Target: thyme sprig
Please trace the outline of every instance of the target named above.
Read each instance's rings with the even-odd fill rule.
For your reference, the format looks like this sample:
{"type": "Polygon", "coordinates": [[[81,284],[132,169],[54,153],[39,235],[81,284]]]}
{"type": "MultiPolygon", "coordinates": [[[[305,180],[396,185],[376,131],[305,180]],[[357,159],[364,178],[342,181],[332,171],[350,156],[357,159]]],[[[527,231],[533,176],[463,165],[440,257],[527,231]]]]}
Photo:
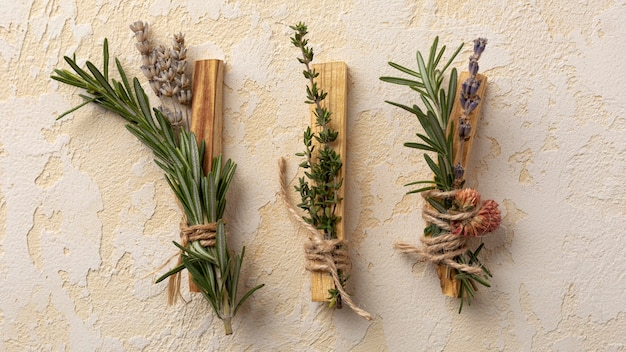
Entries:
{"type": "Polygon", "coordinates": [[[103,46],[103,67],[101,71],[90,61],[86,62],[87,71],[79,67],[75,57],[63,57],[73,71],[55,69],[51,79],[85,90],[85,94],[78,94],[85,102],[60,115],[58,119],[88,104],[93,103],[117,114],[128,122],[126,128],[150,149],[154,152],[155,162],[165,173],[165,178],[182,207],[188,226],[217,222],[216,247],[203,248],[198,241],[192,241],[185,247],[175,242],[174,243],[182,252],[183,264],[174,268],[159,278],[158,282],[187,268],[203,295],[211,305],[219,318],[223,320],[226,334],[232,334],[231,320],[243,302],[253,293],[264,285],[258,285],[250,290],[240,299],[236,300],[238,281],[245,249],[239,254],[234,255],[228,250],[222,218],[226,204],[225,197],[237,165],[228,159],[224,164],[220,155],[213,160],[212,171],[204,176],[202,161],[205,150],[205,140],[198,145],[194,133],[183,129],[176,131],[170,122],[159,109],[151,109],[147,96],[137,78],[132,78],[132,86],[119,60],[115,59],[120,81],[109,77],[109,59],[108,42],[105,38],[103,46]]]}
{"type": "MultiPolygon", "coordinates": [[[[410,76],[410,78],[405,78],[384,76],[379,78],[385,82],[407,86],[418,93],[423,107],[416,104],[410,106],[390,101],[385,102],[414,114],[417,118],[425,133],[416,133],[419,142],[406,142],[404,146],[424,151],[423,157],[434,175],[433,179],[415,181],[404,185],[409,186],[419,185],[422,187],[406,192],[410,194],[436,189],[446,192],[463,187],[463,182],[455,182],[459,169],[453,166],[454,158],[454,152],[453,143],[455,135],[454,121],[450,119],[456,95],[458,76],[456,68],[451,68],[448,83],[447,90],[442,86],[447,70],[462,48],[463,43],[455,50],[447,61],[440,66],[447,46],[438,47],[439,38],[435,36],[426,61],[420,51],[416,52],[417,71],[405,67],[393,62],[389,62],[390,66],[410,76]],[[427,153],[436,153],[437,162],[427,153]]],[[[485,268],[477,257],[483,247],[482,243],[475,251],[469,250],[465,254],[455,257],[455,261],[462,264],[476,265],[482,268],[485,275],[481,276],[467,273],[458,273],[455,278],[461,281],[459,314],[465,302],[469,305],[475,294],[477,283],[489,287],[488,279],[492,274],[485,268]]],[[[440,200],[428,196],[427,202],[440,213],[447,213],[453,206],[453,198],[447,198],[440,200]]],[[[430,224],[424,230],[425,236],[438,236],[447,232],[434,224],[430,224]]]]}
{"type": "Polygon", "coordinates": [[[314,80],[319,74],[309,66],[314,57],[313,49],[307,46],[308,40],[303,37],[308,33],[306,25],[301,23],[291,27],[295,32],[294,37],[291,38],[293,45],[301,49],[302,58],[298,58],[299,63],[305,64],[304,77],[310,81],[306,88],[307,94],[306,104],[315,104],[314,114],[316,121],[316,126],[321,129],[314,133],[309,125],[303,135],[305,151],[295,155],[306,158],[299,166],[310,171],[305,171],[306,178],[311,181],[312,187],[304,176],[299,179],[300,185],[295,188],[301,194],[302,202],[298,206],[310,214],[302,219],[323,231],[326,239],[336,238],[336,226],[341,218],[335,214],[336,207],[342,200],[338,194],[343,182],[339,175],[342,165],[341,156],[332,148],[332,143],[336,141],[339,132],[329,127],[331,120],[331,112],[320,104],[328,94],[320,89],[314,80]],[[317,141],[321,147],[317,156],[314,152],[313,140],[317,141]]]}
{"type": "MultiPolygon", "coordinates": [[[[304,38],[308,32],[304,22],[290,27],[294,32],[294,36],[290,38],[293,45],[301,50],[302,57],[297,58],[299,62],[304,65],[303,75],[309,81],[306,89],[307,99],[304,103],[314,105],[314,114],[316,121],[317,131],[313,131],[309,125],[303,134],[304,151],[295,154],[306,159],[299,164],[304,170],[304,177],[299,177],[299,185],[294,187],[301,197],[301,203],[297,204],[307,214],[302,217],[305,221],[323,232],[325,239],[337,239],[337,224],[341,221],[341,217],[335,214],[337,207],[343,199],[338,195],[344,181],[340,176],[340,171],[343,165],[340,155],[334,150],[333,145],[340,133],[330,127],[331,113],[327,108],[322,106],[322,102],[328,93],[320,89],[314,79],[320,75],[310,65],[314,56],[313,50],[308,44],[308,40],[304,38]],[[316,153],[314,139],[320,147],[316,153]]],[[[329,290],[331,306],[341,307],[340,297],[336,289],[329,290]]],[[[339,269],[338,274],[343,285],[347,279],[339,269]]]]}

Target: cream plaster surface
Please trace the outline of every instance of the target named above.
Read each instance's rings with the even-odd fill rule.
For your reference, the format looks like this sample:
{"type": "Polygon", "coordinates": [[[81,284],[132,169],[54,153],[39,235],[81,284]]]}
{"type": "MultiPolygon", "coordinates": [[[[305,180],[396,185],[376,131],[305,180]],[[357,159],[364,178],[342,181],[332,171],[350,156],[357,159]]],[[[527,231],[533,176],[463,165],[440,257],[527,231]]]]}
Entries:
{"type": "MultiPolygon", "coordinates": [[[[626,104],[624,98],[626,75],[626,0],[571,1],[425,0],[280,1],[194,0],[3,0],[0,20],[0,351],[619,351],[626,351],[626,249],[624,233],[626,226],[626,104]],[[109,38],[112,57],[117,55],[130,75],[140,76],[139,59],[128,24],[139,19],[150,22],[155,37],[167,42],[173,32],[185,32],[191,59],[219,58],[226,62],[224,101],[224,154],[239,164],[226,211],[231,247],[247,247],[242,287],[265,283],[236,316],[233,336],[223,336],[223,328],[200,296],[184,294],[189,303],[166,307],[165,284],[154,285],[152,271],[173,254],[180,212],[148,150],[126,131],[122,120],[91,105],[58,122],[54,118],[80,101],[76,89],[57,84],[48,78],[54,68],[67,68],[62,56],[73,54],[100,64],[103,38],[109,38]],[[489,82],[467,182],[502,205],[503,227],[485,239],[484,259],[494,274],[491,288],[480,290],[478,299],[459,316],[456,301],[442,296],[433,267],[393,251],[395,240],[417,242],[424,223],[420,217],[421,197],[407,194],[403,184],[430,174],[420,154],[403,146],[419,129],[416,119],[383,101],[417,102],[419,98],[408,89],[380,82],[378,76],[395,74],[387,60],[415,67],[415,50],[427,50],[434,36],[452,47],[481,35],[490,39],[480,65],[489,82]],[[309,119],[297,50],[291,46],[289,25],[306,21],[317,62],[342,61],[348,63],[350,80],[347,139],[346,225],[354,267],[348,286],[357,302],[376,317],[368,323],[347,309],[332,311],[309,301],[309,275],[305,272],[302,245],[305,235],[288,216],[278,196],[277,158],[288,157],[290,182],[296,182],[301,133],[309,119]]],[[[463,68],[470,49],[466,46],[455,66],[463,68]]]]}

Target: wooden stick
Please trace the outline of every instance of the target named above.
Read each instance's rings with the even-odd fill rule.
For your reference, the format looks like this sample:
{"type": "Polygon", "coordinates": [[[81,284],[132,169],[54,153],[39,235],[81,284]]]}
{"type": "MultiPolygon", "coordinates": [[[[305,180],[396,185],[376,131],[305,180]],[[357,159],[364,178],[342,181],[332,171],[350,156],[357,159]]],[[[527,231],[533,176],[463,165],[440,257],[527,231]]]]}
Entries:
{"type": "MultiPolygon", "coordinates": [[[[340,155],[343,165],[338,176],[343,179],[345,175],[346,162],[346,127],[347,105],[347,86],[348,82],[347,71],[347,65],[343,62],[333,62],[331,63],[312,64],[312,68],[320,74],[315,80],[319,88],[327,92],[327,96],[322,102],[322,106],[325,107],[332,113],[329,128],[336,130],[339,134],[334,144],[335,151],[340,155]]],[[[335,288],[332,277],[327,273],[311,272],[311,300],[315,302],[324,302],[329,301],[329,290],[335,288]]],[[[336,232],[338,239],[345,239],[343,215],[344,217],[344,200],[336,207],[336,215],[343,219],[337,224],[336,232]]],[[[312,131],[318,131],[322,129],[316,126],[316,118],[314,114],[315,106],[311,104],[310,113],[310,125],[312,131]]],[[[344,199],[344,187],[346,183],[344,179],[343,185],[339,191],[339,197],[344,199]]],[[[319,146],[316,146],[315,150],[319,150],[319,146]]]]}
{"type": "Polygon", "coordinates": [[[205,174],[211,171],[213,158],[221,153],[222,149],[222,101],[224,66],[224,61],[213,59],[203,60],[195,61],[193,82],[192,113],[191,130],[196,136],[198,144],[203,140],[207,141],[203,163],[203,167],[205,174]]]}
{"type": "MultiPolygon", "coordinates": [[[[476,79],[481,81],[477,94],[481,99],[481,101],[468,117],[471,128],[469,140],[462,143],[459,138],[455,135],[453,142],[454,158],[453,166],[460,162],[466,172],[469,156],[473,143],[475,134],[477,130],[479,118],[485,91],[487,87],[487,77],[478,73],[476,79]]],[[[459,298],[461,282],[455,279],[457,271],[445,265],[438,265],[436,270],[439,278],[442,291],[443,294],[450,297],[459,298]]],[[[450,128],[457,128],[459,123],[459,118],[462,114],[463,110],[458,98],[462,88],[462,84],[469,76],[469,72],[461,72],[458,81],[459,82],[456,93],[453,108],[449,119],[448,132],[450,128]]],[[[454,133],[457,133],[455,129],[454,133]]]]}
{"type": "MultiPolygon", "coordinates": [[[[211,171],[213,158],[221,153],[222,149],[222,101],[224,66],[224,61],[213,59],[195,61],[192,91],[193,94],[192,99],[191,123],[190,130],[195,134],[197,142],[200,146],[201,140],[205,140],[206,146],[203,162],[203,168],[205,175],[211,171]]],[[[191,275],[189,275],[189,288],[190,292],[200,292],[191,279],[191,275]]]]}
{"type": "MultiPolygon", "coordinates": [[[[463,168],[467,171],[467,163],[469,159],[469,155],[471,150],[478,125],[482,103],[487,86],[487,77],[478,73],[475,78],[481,82],[477,94],[481,99],[481,101],[468,117],[471,128],[469,140],[463,143],[461,148],[461,144],[458,138],[455,138],[453,143],[454,153],[454,165],[456,165],[461,159],[463,168]]],[[[463,111],[458,99],[462,85],[460,84],[469,78],[469,72],[462,72],[459,76],[456,97],[448,127],[450,128],[453,120],[454,122],[454,128],[458,127],[458,118],[462,113],[463,111]]]]}

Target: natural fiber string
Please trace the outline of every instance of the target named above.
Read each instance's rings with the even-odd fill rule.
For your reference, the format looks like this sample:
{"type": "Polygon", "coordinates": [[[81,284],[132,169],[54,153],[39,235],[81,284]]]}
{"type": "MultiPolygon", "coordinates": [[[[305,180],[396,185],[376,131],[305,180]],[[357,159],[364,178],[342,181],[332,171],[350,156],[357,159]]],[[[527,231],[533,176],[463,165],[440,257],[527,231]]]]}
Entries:
{"type": "MultiPolygon", "coordinates": [[[[213,223],[192,225],[187,225],[187,221],[186,216],[183,216],[180,225],[181,246],[186,247],[191,241],[200,241],[200,244],[204,247],[211,247],[215,246],[215,242],[217,223],[213,223]]],[[[181,277],[181,272],[180,271],[169,277],[168,290],[168,304],[171,305],[175,303],[180,294],[181,277]]],[[[178,258],[176,266],[182,265],[182,251],[179,250],[177,254],[174,255],[179,257],[178,258]]],[[[171,257],[166,263],[171,261],[171,257]]]]}
{"type": "Polygon", "coordinates": [[[358,307],[344,289],[339,278],[338,270],[350,269],[350,263],[347,250],[339,248],[347,243],[343,240],[325,240],[319,230],[314,227],[303,220],[289,200],[287,195],[288,189],[288,185],[286,179],[286,168],[284,158],[280,158],[279,161],[280,196],[292,217],[298,224],[306,229],[309,241],[305,245],[305,250],[308,261],[306,269],[310,271],[321,271],[330,273],[342,301],[345,303],[356,313],[367,320],[373,320],[371,314],[358,307]]]}
{"type": "MultiPolygon", "coordinates": [[[[397,242],[394,246],[395,249],[403,253],[413,253],[417,255],[421,261],[429,261],[435,264],[444,264],[461,272],[478,275],[483,274],[483,269],[477,266],[458,263],[453,259],[457,256],[467,252],[465,237],[452,234],[452,228],[449,223],[452,221],[462,221],[475,217],[479,210],[478,207],[471,211],[454,214],[446,214],[440,213],[425,204],[422,211],[422,217],[429,223],[434,224],[447,233],[433,237],[420,236],[420,241],[424,246],[418,247],[402,242],[397,242]]],[[[458,191],[452,191],[444,192],[437,190],[422,192],[423,199],[431,198],[444,199],[454,197],[458,191]]]]}
{"type": "Polygon", "coordinates": [[[345,248],[346,241],[337,239],[329,240],[320,240],[317,236],[305,243],[305,250],[307,262],[305,268],[309,271],[329,272],[329,268],[325,261],[326,255],[331,255],[337,269],[346,272],[350,270],[351,265],[348,251],[345,248]]]}

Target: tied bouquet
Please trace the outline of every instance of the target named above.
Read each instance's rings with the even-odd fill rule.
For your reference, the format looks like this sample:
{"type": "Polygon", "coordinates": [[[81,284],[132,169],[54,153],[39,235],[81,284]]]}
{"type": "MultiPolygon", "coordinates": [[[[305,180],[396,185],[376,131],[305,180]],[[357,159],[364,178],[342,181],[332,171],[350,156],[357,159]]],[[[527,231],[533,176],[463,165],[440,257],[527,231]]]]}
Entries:
{"type": "Polygon", "coordinates": [[[207,142],[190,130],[190,118],[187,109],[191,102],[190,78],[186,74],[186,51],[183,34],[174,35],[172,49],[162,46],[154,47],[148,35],[148,25],[142,22],[136,22],[130,27],[138,41],[136,45],[142,56],[142,69],[155,95],[160,98],[163,105],[157,108],[151,108],[148,97],[137,78],[129,79],[119,60],[115,59],[119,80],[109,76],[109,52],[107,39],[103,44],[103,68],[99,69],[90,61],[86,61],[86,69],[80,68],[75,57],[65,57],[66,62],[73,70],[55,69],[51,78],[62,83],[83,89],[83,93],[79,94],[83,103],[61,115],[60,118],[88,104],[92,103],[121,117],[127,122],[126,128],[153,152],[156,165],[160,167],[183,213],[180,229],[181,243],[173,242],[178,249],[178,264],[159,278],[157,283],[169,277],[168,303],[174,303],[179,293],[181,271],[187,269],[193,282],[224,324],[225,334],[232,334],[232,319],[242,305],[262,284],[255,286],[238,299],[238,284],[245,251],[245,246],[239,254],[229,250],[226,239],[226,227],[223,217],[226,204],[226,195],[234,175],[236,164],[230,160],[223,161],[221,155],[206,160],[207,142]]]}
{"type": "Polygon", "coordinates": [[[421,213],[427,224],[420,239],[421,247],[402,242],[395,243],[395,248],[401,252],[417,254],[421,261],[429,261],[437,265],[437,271],[444,294],[460,299],[459,314],[465,303],[470,304],[475,295],[478,284],[489,287],[490,272],[478,257],[483,247],[482,243],[473,250],[468,246],[471,238],[479,238],[497,229],[501,221],[501,215],[496,202],[492,200],[481,201],[481,197],[477,190],[465,187],[464,177],[468,156],[474,136],[482,96],[486,87],[486,77],[478,73],[478,61],[487,44],[486,38],[479,38],[474,41],[473,52],[469,59],[468,70],[459,77],[455,68],[450,71],[447,88],[443,85],[447,70],[462,48],[462,43],[446,62],[441,61],[447,46],[438,47],[438,38],[434,39],[426,61],[421,52],[417,52],[417,70],[413,70],[392,62],[388,64],[411,78],[389,77],[380,77],[383,82],[407,86],[419,95],[422,105],[408,105],[387,101],[391,104],[415,115],[424,131],[416,134],[419,142],[406,142],[405,146],[423,151],[423,157],[434,175],[432,179],[410,182],[407,186],[419,185],[420,187],[407,193],[420,193],[425,201],[421,213]],[[461,77],[463,82],[459,88],[457,83],[461,77]]]}

